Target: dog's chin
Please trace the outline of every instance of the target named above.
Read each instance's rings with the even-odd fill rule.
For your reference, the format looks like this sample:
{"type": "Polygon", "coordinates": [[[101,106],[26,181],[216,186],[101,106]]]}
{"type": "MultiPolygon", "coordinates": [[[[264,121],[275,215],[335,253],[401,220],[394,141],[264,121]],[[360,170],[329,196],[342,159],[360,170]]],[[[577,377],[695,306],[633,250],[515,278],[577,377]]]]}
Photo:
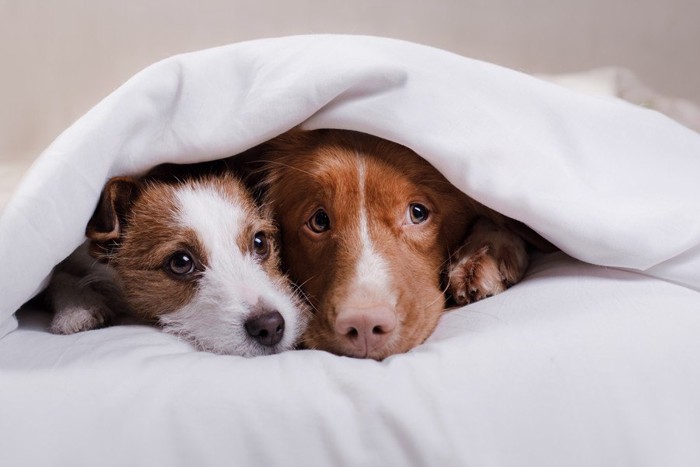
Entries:
{"type": "Polygon", "coordinates": [[[239,356],[248,358],[255,357],[272,355],[295,349],[294,345],[282,342],[273,346],[268,346],[262,345],[251,338],[247,338],[242,342],[231,342],[227,345],[226,343],[210,343],[195,339],[191,336],[186,337],[179,334],[179,338],[184,338],[190,342],[197,350],[220,355],[224,355],[239,356]]]}
{"type": "Polygon", "coordinates": [[[333,326],[325,320],[318,316],[310,322],[302,336],[300,344],[300,348],[326,351],[335,355],[361,359],[370,359],[381,361],[391,356],[404,354],[421,345],[428,339],[437,326],[444,310],[443,304],[435,302],[422,305],[416,308],[428,311],[421,320],[411,320],[400,323],[386,342],[379,347],[370,349],[359,349],[343,341],[342,337],[332,331],[333,326]]]}
{"type": "Polygon", "coordinates": [[[323,344],[317,348],[322,349],[330,351],[329,352],[339,356],[361,359],[367,359],[381,361],[393,355],[404,353],[411,349],[409,348],[402,350],[396,350],[389,347],[378,349],[368,352],[359,352],[350,348],[335,348],[323,344]]]}
{"type": "Polygon", "coordinates": [[[239,350],[232,352],[224,352],[225,355],[237,355],[248,358],[255,357],[273,355],[293,349],[295,347],[288,345],[280,344],[273,346],[263,346],[251,340],[247,344],[245,349],[241,351],[239,350]]]}
{"type": "Polygon", "coordinates": [[[160,322],[163,331],[186,341],[199,351],[222,355],[253,357],[271,355],[294,349],[296,340],[294,334],[286,335],[278,344],[271,346],[262,345],[237,326],[230,327],[230,332],[224,332],[220,329],[215,333],[202,334],[200,329],[193,330],[190,326],[191,322],[182,322],[171,320],[165,324],[161,318],[160,322]]]}
{"type": "Polygon", "coordinates": [[[311,331],[305,334],[300,344],[300,348],[314,350],[320,350],[328,352],[338,356],[360,359],[368,359],[381,361],[393,355],[405,353],[416,345],[420,344],[420,341],[414,345],[410,343],[399,346],[398,343],[391,342],[377,349],[368,350],[361,350],[348,346],[343,345],[333,338],[327,340],[311,331]]]}

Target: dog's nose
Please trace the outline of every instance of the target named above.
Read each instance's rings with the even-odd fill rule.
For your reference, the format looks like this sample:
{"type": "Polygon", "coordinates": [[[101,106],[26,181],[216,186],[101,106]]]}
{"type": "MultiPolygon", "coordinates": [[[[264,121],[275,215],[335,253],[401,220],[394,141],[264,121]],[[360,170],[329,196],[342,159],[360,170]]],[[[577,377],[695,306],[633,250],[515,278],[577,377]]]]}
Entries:
{"type": "Polygon", "coordinates": [[[250,318],[245,323],[245,328],[248,334],[258,342],[265,346],[273,346],[279,343],[284,335],[285,321],[281,314],[276,311],[266,311],[262,313],[256,314],[250,318]]]}
{"type": "Polygon", "coordinates": [[[380,305],[371,307],[355,308],[347,308],[340,311],[335,322],[335,331],[353,351],[353,355],[364,357],[385,345],[391,333],[396,327],[396,316],[392,307],[380,305]]]}

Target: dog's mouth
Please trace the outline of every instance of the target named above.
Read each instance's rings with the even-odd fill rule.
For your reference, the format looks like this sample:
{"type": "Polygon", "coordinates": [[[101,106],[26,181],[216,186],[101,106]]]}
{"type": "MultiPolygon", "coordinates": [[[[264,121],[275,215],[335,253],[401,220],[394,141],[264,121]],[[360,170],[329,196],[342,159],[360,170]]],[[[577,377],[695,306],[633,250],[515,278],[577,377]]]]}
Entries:
{"type": "Polygon", "coordinates": [[[392,355],[406,352],[414,346],[409,346],[405,349],[399,348],[398,344],[401,340],[400,335],[400,329],[394,329],[384,340],[380,345],[372,344],[370,339],[363,338],[360,331],[350,330],[343,335],[339,335],[328,323],[324,324],[313,321],[304,334],[299,344],[300,348],[326,351],[341,356],[362,359],[371,359],[380,361],[392,355]]]}
{"type": "Polygon", "coordinates": [[[295,348],[294,343],[289,343],[285,342],[283,337],[278,338],[274,338],[276,342],[273,344],[268,341],[261,344],[260,339],[247,336],[243,342],[235,342],[236,339],[232,336],[229,337],[230,342],[226,345],[212,345],[199,339],[197,339],[192,336],[181,336],[190,342],[200,351],[212,353],[220,355],[231,355],[245,357],[249,358],[254,357],[274,355],[286,351],[291,350],[295,348]]]}
{"type": "Polygon", "coordinates": [[[212,310],[210,314],[205,310],[199,309],[176,312],[159,316],[158,321],[163,330],[188,342],[198,350],[221,355],[230,355],[248,357],[271,355],[294,349],[305,323],[303,310],[284,303],[285,307],[279,309],[253,306],[245,313],[236,312],[222,313],[220,309],[212,310]]]}
{"type": "Polygon", "coordinates": [[[392,308],[397,320],[388,326],[385,320],[374,318],[369,326],[355,325],[357,321],[339,326],[336,313],[325,313],[323,308],[315,315],[303,335],[300,344],[302,348],[327,351],[336,355],[362,359],[370,359],[381,361],[391,356],[408,352],[424,343],[434,331],[445,309],[443,302],[433,301],[422,307],[412,304],[415,308],[408,309],[399,305],[392,308]],[[325,317],[329,315],[334,316],[335,321],[325,317]],[[420,308],[424,312],[417,312],[420,308]]]}

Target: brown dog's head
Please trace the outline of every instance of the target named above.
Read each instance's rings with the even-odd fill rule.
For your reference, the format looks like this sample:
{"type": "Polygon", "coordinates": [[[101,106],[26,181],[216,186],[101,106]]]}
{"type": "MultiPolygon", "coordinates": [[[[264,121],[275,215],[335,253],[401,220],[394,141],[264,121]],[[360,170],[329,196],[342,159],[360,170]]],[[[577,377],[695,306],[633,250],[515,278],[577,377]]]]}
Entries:
{"type": "Polygon", "coordinates": [[[438,171],[408,148],[370,135],[340,130],[320,130],[308,132],[293,131],[272,141],[264,152],[266,198],[276,215],[282,234],[282,262],[291,277],[304,291],[316,312],[303,339],[307,347],[322,349],[344,355],[382,359],[392,354],[404,352],[423,342],[432,332],[445,306],[445,300],[441,285],[441,272],[450,252],[458,246],[476,213],[476,203],[451,185],[438,171]]]}

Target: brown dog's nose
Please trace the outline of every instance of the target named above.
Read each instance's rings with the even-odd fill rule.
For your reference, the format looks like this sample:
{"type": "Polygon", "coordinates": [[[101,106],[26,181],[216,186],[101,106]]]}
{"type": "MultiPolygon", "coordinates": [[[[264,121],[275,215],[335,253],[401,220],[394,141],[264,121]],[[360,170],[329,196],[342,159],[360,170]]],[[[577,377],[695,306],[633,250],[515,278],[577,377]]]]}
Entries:
{"type": "Polygon", "coordinates": [[[347,308],[340,311],[335,322],[335,330],[353,352],[348,352],[354,356],[363,357],[369,355],[372,351],[380,349],[387,341],[389,336],[396,327],[396,318],[393,308],[388,306],[375,306],[360,308],[347,308]]]}
{"type": "Polygon", "coordinates": [[[266,311],[262,313],[254,315],[245,322],[245,328],[248,334],[258,342],[265,346],[274,346],[280,342],[284,334],[285,322],[281,314],[277,311],[266,311]]]}

